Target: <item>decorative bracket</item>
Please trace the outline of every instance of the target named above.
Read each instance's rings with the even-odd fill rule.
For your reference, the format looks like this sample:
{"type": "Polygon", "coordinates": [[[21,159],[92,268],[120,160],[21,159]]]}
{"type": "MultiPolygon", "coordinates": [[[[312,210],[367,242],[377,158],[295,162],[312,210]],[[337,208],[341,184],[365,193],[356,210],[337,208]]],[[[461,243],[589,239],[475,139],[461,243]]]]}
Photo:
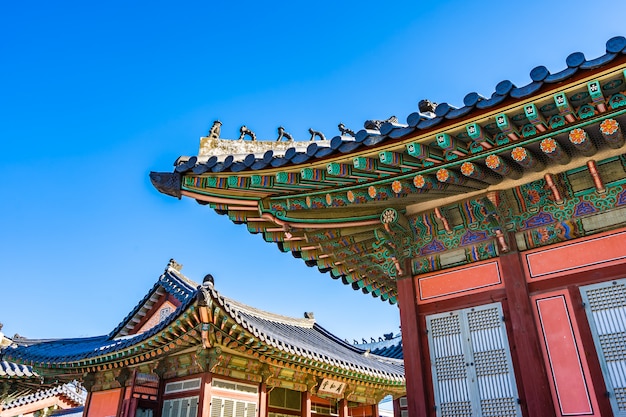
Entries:
{"type": "Polygon", "coordinates": [[[394,267],[386,269],[391,277],[406,275],[403,266],[406,259],[410,259],[411,255],[411,246],[414,239],[414,233],[407,218],[403,215],[393,208],[387,208],[381,213],[380,220],[383,225],[384,229],[376,229],[374,232],[378,242],[373,243],[373,247],[378,253],[380,260],[385,263],[391,262],[394,267]]]}
{"type": "Polygon", "coordinates": [[[167,366],[166,359],[164,358],[154,363],[153,367],[150,371],[155,374],[160,378],[158,379],[163,379],[164,374],[168,371],[167,366]]]}
{"type": "Polygon", "coordinates": [[[212,372],[219,363],[222,358],[222,351],[220,347],[215,347],[208,349],[203,348],[199,347],[196,352],[196,362],[201,369],[205,372],[212,372]]]}
{"type": "Polygon", "coordinates": [[[125,387],[127,381],[131,375],[131,373],[129,369],[125,367],[121,368],[115,379],[120,385],[120,387],[125,387]]]}
{"type": "Polygon", "coordinates": [[[88,372],[83,375],[81,382],[82,386],[89,392],[91,392],[91,391],[94,386],[96,382],[95,372],[88,372]]]}
{"type": "Polygon", "coordinates": [[[492,192],[480,200],[480,202],[483,207],[483,211],[484,217],[489,229],[493,231],[500,251],[503,253],[509,252],[511,249],[508,236],[505,229],[503,219],[498,208],[500,201],[500,194],[497,192],[492,192]]]}

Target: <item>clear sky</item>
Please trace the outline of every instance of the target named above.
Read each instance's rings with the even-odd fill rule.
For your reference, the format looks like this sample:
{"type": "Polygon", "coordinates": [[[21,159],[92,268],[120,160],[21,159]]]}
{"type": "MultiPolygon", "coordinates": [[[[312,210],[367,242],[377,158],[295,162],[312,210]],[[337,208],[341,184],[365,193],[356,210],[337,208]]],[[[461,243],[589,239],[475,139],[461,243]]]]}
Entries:
{"type": "Polygon", "coordinates": [[[221,1],[21,1],[5,1],[0,10],[0,317],[6,335],[20,334],[32,338],[93,336],[110,332],[149,290],[172,257],[184,265],[182,272],[199,283],[207,272],[215,276],[218,292],[261,309],[295,317],[312,310],[321,326],[350,341],[399,331],[398,309],[318,272],[254,234],[188,199],[179,200],[159,194],[149,183],[149,171],[171,171],[178,155],[196,155],[200,137],[206,134],[214,119],[222,120],[222,138],[236,138],[243,123],[256,132],[258,139],[274,140],[281,125],[297,139],[308,139],[310,127],[335,137],[339,121],[357,132],[366,120],[397,116],[402,123],[422,98],[462,106],[463,97],[472,90],[489,97],[500,80],[509,79],[519,87],[530,82],[529,71],[539,64],[554,72],[564,69],[567,55],[580,50],[590,59],[604,54],[607,39],[625,34],[626,3],[619,1],[398,1],[233,2],[221,1]]]}

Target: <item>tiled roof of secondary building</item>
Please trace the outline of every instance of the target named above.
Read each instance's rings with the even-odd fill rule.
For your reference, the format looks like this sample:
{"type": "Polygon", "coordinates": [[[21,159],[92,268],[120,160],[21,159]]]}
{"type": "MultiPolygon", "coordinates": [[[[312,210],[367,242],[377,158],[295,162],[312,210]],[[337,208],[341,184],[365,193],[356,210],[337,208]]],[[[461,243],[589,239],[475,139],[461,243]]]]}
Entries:
{"type": "Polygon", "coordinates": [[[391,334],[385,335],[385,339],[374,340],[371,342],[357,343],[358,348],[369,350],[372,354],[384,357],[403,360],[402,339],[400,332],[394,336],[392,332],[391,334]]]}
{"type": "MultiPolygon", "coordinates": [[[[334,155],[350,153],[362,147],[374,147],[387,140],[405,137],[419,131],[431,129],[447,121],[451,121],[470,116],[475,112],[493,109],[508,99],[521,100],[532,96],[552,85],[567,81],[588,71],[596,69],[610,63],[618,57],[626,54],[626,37],[618,36],[606,41],[606,54],[588,61],[582,52],[574,52],[565,59],[566,68],[552,74],[545,66],[537,66],[529,72],[530,82],[519,88],[509,80],[498,82],[489,98],[474,92],[467,93],[463,99],[463,106],[458,108],[448,103],[440,103],[429,111],[423,110],[409,114],[406,118],[406,123],[401,123],[394,117],[384,120],[369,120],[364,123],[364,129],[354,132],[340,128],[341,134],[329,140],[313,141],[316,135],[312,133],[310,141],[290,141],[291,146],[285,147],[280,151],[270,150],[263,152],[237,153],[199,157],[193,156],[185,160],[181,159],[174,170],[178,173],[192,172],[196,174],[211,173],[253,171],[297,165],[334,155]]],[[[244,129],[240,138],[249,130],[244,129]]]]}
{"type": "MultiPolygon", "coordinates": [[[[135,363],[154,358],[174,349],[180,350],[201,345],[200,329],[213,332],[213,339],[236,332],[238,341],[245,344],[246,349],[258,349],[259,355],[284,358],[299,362],[298,357],[314,367],[338,370],[344,375],[400,386],[404,383],[403,361],[376,355],[345,342],[318,325],[312,317],[292,318],[259,310],[223,296],[216,291],[211,281],[205,279],[205,283],[192,290],[195,283],[185,278],[171,264],[160,278],[158,286],[182,294],[183,303],[165,320],[146,332],[134,335],[112,337],[123,324],[138,311],[136,307],[116,330],[108,335],[86,338],[63,339],[15,347],[7,350],[5,355],[12,360],[35,365],[44,368],[52,368],[80,372],[131,359],[135,363]],[[209,313],[214,319],[209,323],[200,322],[202,315],[198,314],[200,306],[210,306],[209,313]]],[[[154,294],[154,289],[148,294],[154,294]]]]}
{"type": "Polygon", "coordinates": [[[181,303],[188,303],[195,296],[197,284],[181,274],[179,270],[182,267],[173,260],[170,261],[165,273],[160,276],[159,279],[141,301],[135,307],[109,335],[113,338],[127,335],[129,330],[133,328],[136,321],[148,312],[156,300],[156,298],[164,293],[170,294],[181,303]]]}
{"type": "Polygon", "coordinates": [[[222,296],[214,289],[212,283],[204,287],[213,301],[217,303],[241,326],[263,342],[286,353],[318,361],[329,365],[392,379],[404,380],[403,361],[373,355],[365,350],[347,343],[329,332],[315,322],[311,316],[299,319],[287,317],[259,310],[222,296]]]}
{"type": "Polygon", "coordinates": [[[2,405],[3,410],[9,409],[37,402],[44,399],[57,396],[63,398],[68,403],[74,406],[84,405],[86,400],[87,394],[86,390],[78,386],[74,383],[67,383],[55,387],[39,390],[31,394],[17,398],[2,405]]]}
{"type": "Polygon", "coordinates": [[[65,409],[55,410],[54,412],[50,414],[50,417],[54,416],[57,417],[63,416],[64,417],[79,417],[83,415],[84,410],[84,406],[78,406],[80,407],[76,407],[65,409]]]}
{"type": "Polygon", "coordinates": [[[4,361],[0,361],[0,379],[41,379],[38,373],[32,370],[33,369],[29,366],[15,363],[3,360],[4,361]]]}
{"type": "MultiPolygon", "coordinates": [[[[22,396],[28,395],[38,390],[51,386],[49,385],[44,385],[44,378],[29,366],[5,360],[0,360],[0,404],[3,404],[0,408],[0,411],[4,406],[4,404],[13,400],[22,396]]],[[[0,353],[0,358],[4,357],[5,348],[0,353]]]]}
{"type": "Polygon", "coordinates": [[[171,262],[157,282],[148,293],[115,329],[107,335],[83,338],[73,338],[61,339],[29,344],[25,339],[20,341],[20,346],[6,348],[5,356],[17,361],[35,364],[51,363],[58,364],[75,362],[95,357],[101,357],[138,344],[154,336],[170,325],[178,316],[177,311],[171,314],[157,325],[143,333],[121,336],[117,336],[127,323],[141,311],[152,296],[160,291],[166,291],[181,301],[181,305],[177,308],[178,312],[182,312],[190,306],[195,299],[196,292],[191,281],[176,270],[171,262]]]}

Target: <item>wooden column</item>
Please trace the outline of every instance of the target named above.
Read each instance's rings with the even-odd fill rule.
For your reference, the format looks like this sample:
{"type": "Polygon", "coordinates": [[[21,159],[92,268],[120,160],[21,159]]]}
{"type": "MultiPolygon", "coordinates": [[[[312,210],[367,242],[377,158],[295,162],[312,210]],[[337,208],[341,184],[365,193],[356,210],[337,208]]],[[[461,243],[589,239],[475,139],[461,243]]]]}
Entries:
{"type": "Polygon", "coordinates": [[[378,417],[379,415],[379,411],[378,404],[374,404],[370,407],[372,408],[371,415],[374,417],[378,417]]]}
{"type": "Polygon", "coordinates": [[[348,403],[347,399],[344,398],[339,401],[338,406],[339,417],[348,417],[349,415],[348,403]]]}
{"type": "Polygon", "coordinates": [[[83,411],[83,416],[87,417],[88,415],[89,417],[89,411],[92,397],[91,390],[88,390],[87,392],[87,396],[85,401],[85,405],[83,411]]]}
{"type": "Polygon", "coordinates": [[[396,417],[401,417],[401,411],[400,400],[401,399],[397,398],[393,400],[393,416],[396,417]]]}
{"type": "Polygon", "coordinates": [[[518,380],[521,384],[520,395],[523,399],[522,407],[526,409],[526,415],[532,417],[555,416],[555,411],[550,393],[550,386],[543,361],[538,332],[535,324],[530,297],[523,270],[521,258],[517,250],[500,256],[499,261],[508,304],[508,320],[512,337],[512,355],[516,355],[519,365],[519,376],[518,380]]]}
{"type": "Polygon", "coordinates": [[[302,393],[301,400],[302,400],[301,415],[303,417],[311,417],[311,393],[308,391],[306,391],[302,393]]]}
{"type": "MultiPolygon", "coordinates": [[[[210,417],[210,411],[212,391],[212,376],[209,372],[202,374],[202,382],[200,395],[199,402],[198,406],[200,410],[200,417],[210,417]]],[[[161,402],[161,408],[162,406],[162,400],[161,402]]]]}
{"type": "Polygon", "coordinates": [[[405,275],[398,277],[397,283],[403,348],[408,407],[408,412],[411,417],[425,417],[429,415],[426,404],[430,402],[426,394],[426,387],[427,381],[424,380],[423,357],[421,335],[419,330],[417,300],[415,287],[410,260],[404,262],[403,268],[405,275]]]}
{"type": "Polygon", "coordinates": [[[260,384],[259,397],[259,412],[258,417],[266,417],[268,414],[268,399],[267,384],[263,382],[263,383],[260,384]]]}

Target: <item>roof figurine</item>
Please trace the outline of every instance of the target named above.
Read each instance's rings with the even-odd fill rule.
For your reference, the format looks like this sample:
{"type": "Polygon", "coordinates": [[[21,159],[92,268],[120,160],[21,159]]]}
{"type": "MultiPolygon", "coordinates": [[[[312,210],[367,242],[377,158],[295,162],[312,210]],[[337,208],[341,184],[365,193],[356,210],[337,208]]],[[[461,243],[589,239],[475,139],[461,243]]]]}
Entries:
{"type": "Polygon", "coordinates": [[[275,140],[278,142],[283,140],[283,138],[289,141],[293,141],[294,140],[292,136],[284,130],[284,127],[280,126],[278,128],[278,138],[275,140]]]}
{"type": "Polygon", "coordinates": [[[311,136],[310,139],[311,142],[314,141],[316,137],[320,140],[322,141],[326,141],[326,137],[325,136],[322,132],[311,129],[313,128],[308,128],[310,129],[308,130],[311,136]]]}
{"type": "Polygon", "coordinates": [[[350,129],[347,128],[343,123],[339,123],[338,126],[339,131],[341,136],[349,136],[356,137],[356,136],[355,132],[350,129]]]}
{"type": "Polygon", "coordinates": [[[256,134],[244,125],[239,129],[241,133],[238,139],[240,141],[244,140],[245,136],[249,136],[250,140],[255,141],[257,140],[256,135],[256,134]]]}
{"type": "Polygon", "coordinates": [[[207,136],[212,139],[219,139],[220,137],[221,127],[222,123],[218,120],[216,120],[211,127],[207,136]]]}

